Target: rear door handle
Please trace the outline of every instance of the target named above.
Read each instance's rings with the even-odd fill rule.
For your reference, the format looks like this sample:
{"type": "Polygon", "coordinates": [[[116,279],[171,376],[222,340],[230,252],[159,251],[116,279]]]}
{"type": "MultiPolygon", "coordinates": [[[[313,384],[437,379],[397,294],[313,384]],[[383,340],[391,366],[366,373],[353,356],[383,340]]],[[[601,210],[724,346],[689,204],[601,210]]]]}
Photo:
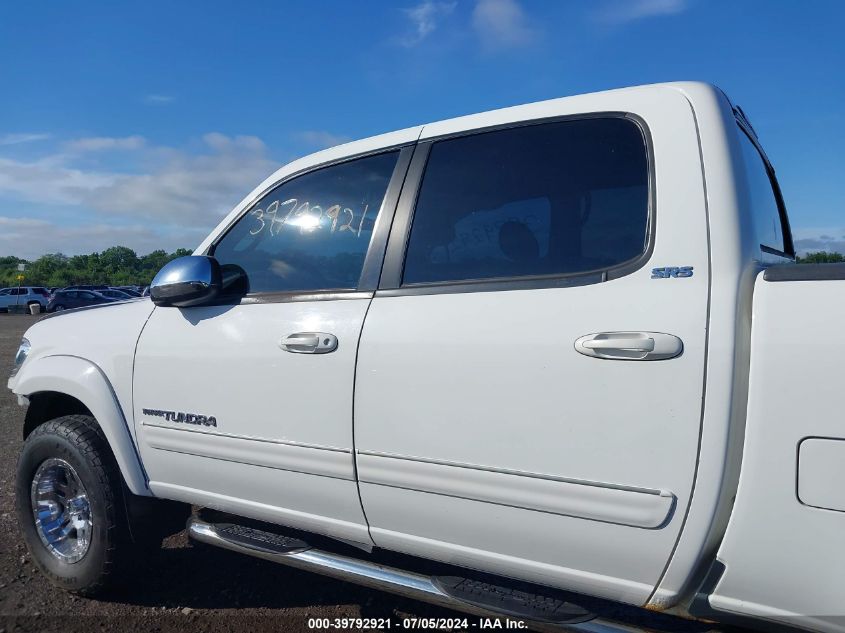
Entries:
{"type": "Polygon", "coordinates": [[[336,336],[332,334],[321,332],[298,332],[285,337],[280,342],[280,346],[283,350],[294,353],[323,354],[332,352],[336,350],[338,346],[338,340],[336,336]]]}
{"type": "Polygon", "coordinates": [[[681,354],[683,347],[681,339],[673,335],[654,332],[606,332],[585,335],[575,340],[575,350],[582,354],[598,358],[616,360],[663,360],[673,358],[681,354]]]}

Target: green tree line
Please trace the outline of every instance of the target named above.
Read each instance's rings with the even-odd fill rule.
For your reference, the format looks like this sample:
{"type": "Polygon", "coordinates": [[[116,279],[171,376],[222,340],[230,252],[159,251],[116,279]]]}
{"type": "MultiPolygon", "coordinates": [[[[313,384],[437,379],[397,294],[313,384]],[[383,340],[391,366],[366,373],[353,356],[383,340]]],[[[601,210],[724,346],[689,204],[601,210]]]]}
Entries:
{"type": "Polygon", "coordinates": [[[803,257],[797,256],[795,260],[799,263],[838,263],[845,262],[845,256],[837,252],[831,252],[821,251],[819,252],[809,253],[803,257]]]}
{"type": "Polygon", "coordinates": [[[189,249],[178,249],[172,254],[160,249],[139,257],[132,249],[122,246],[115,246],[98,253],[84,255],[68,256],[59,253],[47,254],[33,261],[29,261],[12,256],[0,257],[0,287],[14,286],[18,285],[17,276],[23,274],[24,278],[20,285],[54,287],[63,287],[80,284],[102,284],[114,286],[127,285],[148,285],[154,276],[163,265],[177,257],[192,254],[189,249]],[[25,264],[27,269],[22,273],[17,271],[18,264],[25,264]]]}

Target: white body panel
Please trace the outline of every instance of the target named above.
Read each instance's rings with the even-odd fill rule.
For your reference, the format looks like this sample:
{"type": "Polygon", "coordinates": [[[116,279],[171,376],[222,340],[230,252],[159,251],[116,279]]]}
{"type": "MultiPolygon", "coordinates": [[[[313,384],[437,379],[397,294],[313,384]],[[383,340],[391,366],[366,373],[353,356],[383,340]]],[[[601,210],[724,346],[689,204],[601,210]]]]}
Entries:
{"type": "Polygon", "coordinates": [[[705,202],[696,131],[690,103],[676,88],[661,88],[656,91],[625,90],[523,106],[425,126],[422,139],[462,130],[576,113],[623,111],[641,117],[650,132],[656,166],[656,239],[653,253],[641,269],[608,282],[576,287],[375,298],[365,324],[359,356],[355,417],[362,499],[375,544],[636,604],[645,603],[657,584],[678,537],[692,490],[701,420],[708,285],[708,260],[705,202]],[[669,333],[682,339],[685,351],[677,359],[649,362],[613,361],[587,357],[575,351],[574,342],[586,333],[646,330],[669,333]],[[692,265],[696,274],[688,279],[651,280],[651,267],[692,265]],[[389,465],[376,477],[374,459],[392,455],[389,465]]]}
{"type": "Polygon", "coordinates": [[[331,301],[306,301],[186,308],[156,308],[138,344],[135,369],[135,424],[152,491],[161,496],[188,501],[258,518],[361,542],[370,542],[357,491],[352,452],[352,392],[357,344],[369,298],[331,301]],[[283,337],[302,331],[330,332],[338,337],[338,350],[324,355],[295,354],[284,351],[279,344],[283,337]],[[216,416],[216,427],[178,423],[144,413],[145,408],[216,416]]]}
{"type": "Polygon", "coordinates": [[[93,412],[100,412],[98,419],[110,441],[125,479],[135,494],[148,494],[145,477],[138,457],[132,421],[132,374],[135,346],[141,331],[154,306],[149,300],[135,300],[71,312],[41,320],[25,333],[32,344],[32,351],[18,374],[9,381],[9,387],[17,394],[29,397],[41,391],[54,391],[76,397],[93,412]]]}
{"type": "Polygon", "coordinates": [[[789,625],[835,631],[844,631],[842,589],[845,584],[845,548],[841,547],[845,524],[845,512],[835,506],[841,497],[843,452],[841,357],[830,351],[845,345],[845,334],[840,325],[845,319],[845,281],[766,282],[759,276],[755,287],[747,425],[741,475],[734,510],[717,559],[726,567],[708,602],[716,609],[779,621],[789,625]],[[834,452],[833,461],[837,465],[820,478],[817,469],[825,463],[802,463],[820,455],[812,453],[820,447],[834,452]],[[831,507],[810,507],[809,499],[831,507]]]}
{"type": "Polygon", "coordinates": [[[744,184],[736,166],[740,156],[736,122],[730,104],[718,89],[704,84],[686,82],[673,84],[690,100],[699,132],[701,167],[706,183],[707,237],[711,251],[707,342],[706,391],[702,406],[701,434],[693,495],[680,538],[658,587],[649,600],[649,607],[664,609],[676,603],[681,595],[691,592],[710,563],[721,538],[731,510],[739,472],[745,415],[745,402],[748,374],[748,341],[751,325],[750,307],[754,275],[758,269],[751,252],[757,249],[747,215],[743,213],[744,184]]]}

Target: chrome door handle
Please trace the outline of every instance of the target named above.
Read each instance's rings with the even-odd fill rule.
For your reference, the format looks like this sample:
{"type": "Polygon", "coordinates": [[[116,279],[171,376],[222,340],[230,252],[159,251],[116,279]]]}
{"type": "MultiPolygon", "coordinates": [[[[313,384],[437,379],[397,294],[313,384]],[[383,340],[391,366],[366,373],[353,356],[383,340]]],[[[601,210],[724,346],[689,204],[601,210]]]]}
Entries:
{"type": "Polygon", "coordinates": [[[620,336],[601,339],[595,338],[584,340],[581,345],[588,350],[616,350],[646,352],[650,352],[654,350],[655,346],[655,342],[653,338],[649,337],[644,338],[620,336]]]}
{"type": "Polygon", "coordinates": [[[607,332],[585,335],[575,340],[575,350],[582,354],[598,358],[617,360],[663,360],[673,358],[679,355],[683,349],[683,344],[680,338],[669,334],[653,332],[607,332]]]}
{"type": "Polygon", "coordinates": [[[336,350],[338,346],[338,340],[336,336],[332,334],[320,332],[298,332],[285,337],[280,342],[280,346],[283,350],[294,353],[322,354],[332,352],[336,350]]]}

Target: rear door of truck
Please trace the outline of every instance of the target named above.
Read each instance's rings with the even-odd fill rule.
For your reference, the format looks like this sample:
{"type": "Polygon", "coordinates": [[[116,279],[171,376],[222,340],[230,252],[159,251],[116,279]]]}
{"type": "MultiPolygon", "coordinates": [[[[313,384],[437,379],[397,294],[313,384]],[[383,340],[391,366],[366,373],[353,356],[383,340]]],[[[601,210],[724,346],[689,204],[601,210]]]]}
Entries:
{"type": "Polygon", "coordinates": [[[702,412],[709,279],[706,213],[697,135],[690,105],[679,92],[666,87],[628,90],[524,106],[426,126],[411,163],[391,231],[380,285],[365,320],[357,364],[354,412],[356,459],[362,501],[376,545],[523,579],[643,604],[661,576],[680,532],[693,485],[702,412]]]}

